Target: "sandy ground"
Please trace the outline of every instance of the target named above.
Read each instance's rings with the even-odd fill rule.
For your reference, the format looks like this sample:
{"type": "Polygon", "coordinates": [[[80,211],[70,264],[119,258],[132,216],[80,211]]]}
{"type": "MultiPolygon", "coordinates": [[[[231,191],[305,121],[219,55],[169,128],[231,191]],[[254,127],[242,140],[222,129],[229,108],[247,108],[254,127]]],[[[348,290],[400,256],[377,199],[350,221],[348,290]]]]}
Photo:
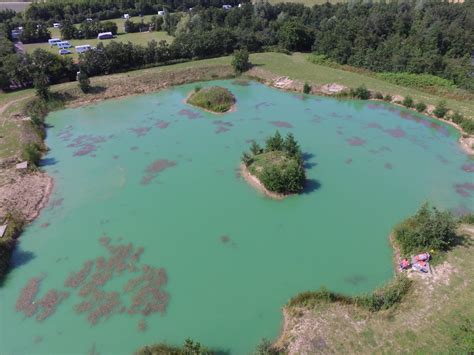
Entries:
{"type": "Polygon", "coordinates": [[[39,214],[41,210],[47,203],[53,188],[53,178],[42,172],[20,172],[13,168],[3,169],[0,173],[0,217],[3,218],[8,211],[15,211],[20,213],[28,221],[34,220],[39,214]]]}

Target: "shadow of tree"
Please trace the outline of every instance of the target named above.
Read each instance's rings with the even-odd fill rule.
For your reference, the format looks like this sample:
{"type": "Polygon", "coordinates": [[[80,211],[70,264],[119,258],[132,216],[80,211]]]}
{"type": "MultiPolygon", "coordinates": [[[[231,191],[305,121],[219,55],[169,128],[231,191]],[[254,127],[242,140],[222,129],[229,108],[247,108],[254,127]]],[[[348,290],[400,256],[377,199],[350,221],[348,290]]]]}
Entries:
{"type": "Polygon", "coordinates": [[[57,164],[58,161],[53,157],[51,158],[45,158],[40,160],[39,165],[40,167],[47,166],[52,166],[56,164],[57,164]]]}
{"type": "Polygon", "coordinates": [[[11,262],[12,268],[22,267],[21,266],[25,265],[30,261],[35,258],[35,254],[33,252],[21,250],[22,249],[18,248],[14,251],[12,258],[12,264],[11,262]]]}
{"type": "Polygon", "coordinates": [[[302,193],[304,194],[308,194],[313,192],[321,188],[321,184],[318,180],[314,179],[307,179],[302,193]]]}
{"type": "Polygon", "coordinates": [[[305,169],[310,169],[318,165],[317,164],[317,163],[309,161],[312,160],[316,156],[312,153],[307,152],[303,152],[302,155],[303,163],[304,161],[303,165],[305,169]]]}
{"type": "Polygon", "coordinates": [[[103,86],[97,85],[95,86],[91,86],[89,90],[89,93],[93,94],[97,94],[100,93],[105,92],[107,88],[103,86]]]}

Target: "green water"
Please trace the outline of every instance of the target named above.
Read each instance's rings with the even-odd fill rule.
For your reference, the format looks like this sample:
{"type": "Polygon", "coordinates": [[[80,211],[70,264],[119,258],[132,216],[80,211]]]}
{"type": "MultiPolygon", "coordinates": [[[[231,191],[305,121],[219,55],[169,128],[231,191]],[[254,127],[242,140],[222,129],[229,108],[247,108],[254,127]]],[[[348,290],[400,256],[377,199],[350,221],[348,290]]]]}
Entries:
{"type": "MultiPolygon", "coordinates": [[[[162,341],[179,344],[188,336],[204,344],[239,354],[249,353],[262,337],[275,338],[281,326],[281,308],[289,298],[299,292],[324,286],[336,291],[352,294],[369,291],[392,277],[391,254],[387,237],[393,225],[416,210],[423,201],[428,200],[441,207],[458,211],[472,209],[474,200],[472,164],[457,146],[458,133],[449,126],[438,124],[428,118],[390,105],[316,97],[303,97],[268,88],[256,83],[244,87],[222,80],[201,85],[221,85],[230,89],[237,97],[237,112],[216,116],[188,106],[182,102],[194,85],[186,85],[162,92],[51,113],[46,121],[50,124],[47,143],[50,148],[44,168],[55,180],[55,189],[49,205],[23,235],[15,259],[17,266],[0,292],[0,353],[5,354],[39,354],[84,353],[94,350],[102,354],[129,354],[142,345],[162,341]],[[86,314],[77,314],[73,307],[82,300],[77,289],[67,289],[63,284],[71,271],[78,271],[84,262],[108,254],[97,240],[106,233],[114,245],[130,243],[145,248],[139,263],[165,268],[169,279],[164,289],[170,296],[164,316],[156,313],[147,317],[118,312],[94,325],[88,323],[86,314]],[[265,198],[235,175],[242,151],[248,148],[250,138],[261,142],[276,130],[275,121],[283,135],[291,131],[299,141],[307,159],[307,173],[310,183],[306,193],[280,201],[265,198]],[[54,314],[40,322],[14,310],[17,299],[28,279],[42,276],[38,299],[50,289],[70,291],[70,296],[59,305],[54,314]],[[156,160],[167,160],[168,167],[159,172],[145,171],[156,160]],[[137,323],[145,318],[147,331],[138,331],[137,323]]],[[[103,289],[119,292],[122,301],[128,299],[121,289],[131,273],[113,276],[103,289]]]]}

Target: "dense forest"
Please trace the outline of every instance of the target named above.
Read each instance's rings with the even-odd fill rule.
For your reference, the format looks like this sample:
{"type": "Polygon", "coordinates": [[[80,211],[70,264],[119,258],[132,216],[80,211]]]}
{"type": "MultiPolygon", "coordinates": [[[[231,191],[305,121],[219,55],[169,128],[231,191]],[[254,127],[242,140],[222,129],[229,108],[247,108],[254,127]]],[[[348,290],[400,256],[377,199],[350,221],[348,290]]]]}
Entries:
{"type": "MultiPolygon", "coordinates": [[[[195,5],[192,11],[178,12],[168,12],[153,29],[166,31],[175,38],[172,44],[151,42],[146,46],[113,42],[81,55],[78,67],[92,76],[173,62],[226,55],[237,49],[246,49],[250,52],[267,51],[294,51],[313,52],[335,62],[363,68],[378,72],[392,72],[427,73],[448,79],[460,87],[474,91],[474,80],[471,54],[474,49],[474,0],[459,4],[436,1],[426,1],[379,3],[324,4],[310,8],[299,4],[286,3],[274,5],[265,2],[249,3],[227,10],[222,9],[221,3],[234,3],[230,1],[208,1],[195,0],[189,1],[166,1],[167,8],[178,10],[195,5]]],[[[55,0],[32,5],[22,17],[10,12],[0,12],[1,25],[0,32],[7,36],[14,25],[42,20],[46,22],[66,18],[67,25],[79,21],[84,17],[109,18],[102,13],[118,9],[117,16],[132,8],[141,13],[148,13],[162,7],[163,3],[157,0],[87,1],[55,0]]],[[[31,85],[33,79],[28,80],[28,75],[36,70],[31,55],[13,54],[12,47],[2,40],[0,75],[0,85],[4,89],[31,85]],[[11,71],[12,63],[20,63],[29,69],[24,72],[11,71]]],[[[57,57],[56,65],[71,65],[57,57]]],[[[55,82],[69,75],[61,74],[61,78],[50,77],[51,82],[55,82]]],[[[42,26],[34,26],[39,36],[42,26]]]]}

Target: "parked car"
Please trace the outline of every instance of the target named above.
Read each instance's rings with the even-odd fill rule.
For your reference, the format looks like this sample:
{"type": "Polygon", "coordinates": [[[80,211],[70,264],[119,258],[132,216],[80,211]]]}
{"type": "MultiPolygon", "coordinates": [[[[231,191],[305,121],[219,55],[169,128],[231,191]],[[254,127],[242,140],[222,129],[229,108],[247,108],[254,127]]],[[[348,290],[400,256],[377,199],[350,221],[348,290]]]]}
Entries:
{"type": "Polygon", "coordinates": [[[56,28],[60,28],[61,26],[61,24],[59,23],[53,23],[53,27],[56,28]]]}
{"type": "Polygon", "coordinates": [[[72,54],[72,52],[68,49],[60,49],[59,51],[59,55],[63,55],[72,54]]]}

